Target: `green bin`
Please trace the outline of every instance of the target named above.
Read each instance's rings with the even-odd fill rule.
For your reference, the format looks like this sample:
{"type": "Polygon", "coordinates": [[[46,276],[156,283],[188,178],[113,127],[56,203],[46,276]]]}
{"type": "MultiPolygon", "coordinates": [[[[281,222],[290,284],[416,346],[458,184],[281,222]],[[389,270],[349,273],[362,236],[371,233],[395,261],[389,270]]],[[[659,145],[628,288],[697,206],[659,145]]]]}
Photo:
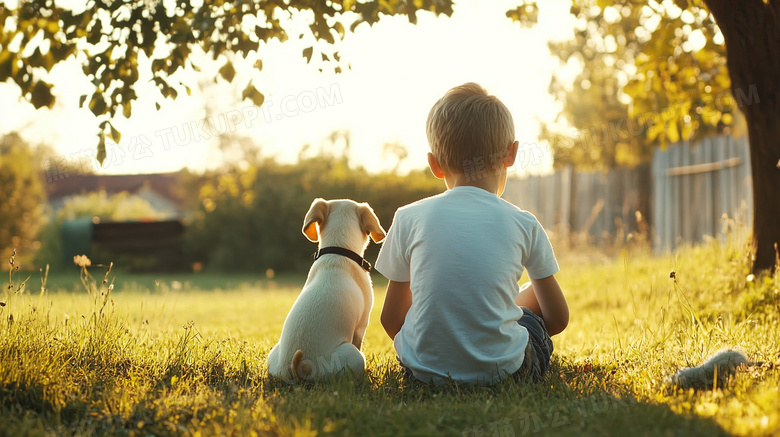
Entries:
{"type": "Polygon", "coordinates": [[[91,218],[86,217],[67,220],[63,223],[61,235],[62,237],[62,255],[63,267],[73,263],[73,257],[77,255],[85,255],[90,256],[89,252],[92,241],[94,226],[91,218]]]}

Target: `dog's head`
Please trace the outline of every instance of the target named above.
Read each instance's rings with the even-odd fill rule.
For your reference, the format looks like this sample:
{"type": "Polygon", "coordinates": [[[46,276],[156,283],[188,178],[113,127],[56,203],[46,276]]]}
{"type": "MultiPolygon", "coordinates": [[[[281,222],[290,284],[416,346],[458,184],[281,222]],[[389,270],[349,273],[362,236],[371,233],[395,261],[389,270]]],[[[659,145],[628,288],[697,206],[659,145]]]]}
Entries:
{"type": "Polygon", "coordinates": [[[340,246],[362,254],[368,243],[368,236],[376,243],[383,241],[386,234],[372,208],[366,203],[358,203],[349,199],[329,200],[317,198],[312,203],[308,212],[305,217],[302,232],[311,242],[319,242],[321,246],[340,246]]]}

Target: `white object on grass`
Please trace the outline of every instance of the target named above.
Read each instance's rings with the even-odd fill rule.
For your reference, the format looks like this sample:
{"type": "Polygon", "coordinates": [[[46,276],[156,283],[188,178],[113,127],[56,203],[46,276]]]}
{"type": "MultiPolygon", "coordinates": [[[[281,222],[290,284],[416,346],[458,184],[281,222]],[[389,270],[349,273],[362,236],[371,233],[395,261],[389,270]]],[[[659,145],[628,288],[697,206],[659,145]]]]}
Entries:
{"type": "Polygon", "coordinates": [[[684,368],[667,378],[666,382],[671,385],[682,388],[695,388],[699,389],[712,388],[715,384],[719,385],[726,379],[735,372],[738,367],[744,365],[749,365],[747,357],[742,351],[731,349],[721,349],[709,357],[700,365],[693,367],[684,368]]]}

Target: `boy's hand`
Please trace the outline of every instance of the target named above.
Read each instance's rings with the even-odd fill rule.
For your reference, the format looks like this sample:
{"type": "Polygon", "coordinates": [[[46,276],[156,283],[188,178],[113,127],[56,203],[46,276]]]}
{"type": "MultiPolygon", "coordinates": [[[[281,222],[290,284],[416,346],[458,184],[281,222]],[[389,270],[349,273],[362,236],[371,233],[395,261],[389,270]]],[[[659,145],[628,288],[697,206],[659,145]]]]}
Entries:
{"type": "Polygon", "coordinates": [[[550,336],[556,335],[561,332],[567,327],[569,320],[569,310],[567,302],[559,285],[553,275],[537,280],[531,279],[531,286],[523,289],[515,300],[517,305],[527,307],[540,316],[543,320],[550,336]]]}
{"type": "Polygon", "coordinates": [[[390,280],[388,284],[386,295],[380,318],[380,320],[385,330],[391,339],[395,337],[402,327],[404,323],[406,315],[412,303],[412,297],[410,287],[410,282],[398,282],[390,280]]]}

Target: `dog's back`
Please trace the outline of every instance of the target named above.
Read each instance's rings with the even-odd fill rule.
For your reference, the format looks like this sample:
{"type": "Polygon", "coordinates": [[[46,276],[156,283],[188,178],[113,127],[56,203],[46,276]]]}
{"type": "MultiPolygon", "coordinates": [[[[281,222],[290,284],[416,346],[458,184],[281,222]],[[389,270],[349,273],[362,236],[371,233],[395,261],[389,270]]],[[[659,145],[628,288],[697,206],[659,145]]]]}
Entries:
{"type": "Polygon", "coordinates": [[[314,376],[326,370],[321,367],[333,367],[334,362],[338,358],[333,356],[335,350],[344,343],[352,343],[355,329],[361,318],[366,305],[364,287],[368,286],[370,291],[370,284],[357,284],[351,276],[340,274],[326,274],[328,270],[335,269],[343,270],[344,264],[351,260],[334,258],[326,260],[313,269],[301,293],[291,309],[283,327],[275,358],[277,362],[272,364],[269,354],[269,372],[272,366],[283,373],[290,365],[296,352],[301,349],[304,357],[302,363],[313,367],[314,376]],[[341,266],[329,264],[342,264],[341,266]]]}
{"type": "MultiPolygon", "coordinates": [[[[373,301],[373,291],[369,275],[364,269],[364,264],[331,251],[315,261],[302,291],[288,314],[283,327],[279,343],[270,351],[268,358],[268,370],[270,374],[288,380],[296,378],[307,379],[318,379],[334,373],[341,373],[347,368],[361,375],[365,367],[365,359],[360,350],[373,301]]],[[[367,204],[359,204],[350,200],[327,201],[316,198],[304,220],[303,233],[312,241],[320,243],[320,247],[338,248],[350,252],[360,258],[368,243],[368,235],[376,242],[383,240],[385,233],[373,212],[367,204]]]]}

